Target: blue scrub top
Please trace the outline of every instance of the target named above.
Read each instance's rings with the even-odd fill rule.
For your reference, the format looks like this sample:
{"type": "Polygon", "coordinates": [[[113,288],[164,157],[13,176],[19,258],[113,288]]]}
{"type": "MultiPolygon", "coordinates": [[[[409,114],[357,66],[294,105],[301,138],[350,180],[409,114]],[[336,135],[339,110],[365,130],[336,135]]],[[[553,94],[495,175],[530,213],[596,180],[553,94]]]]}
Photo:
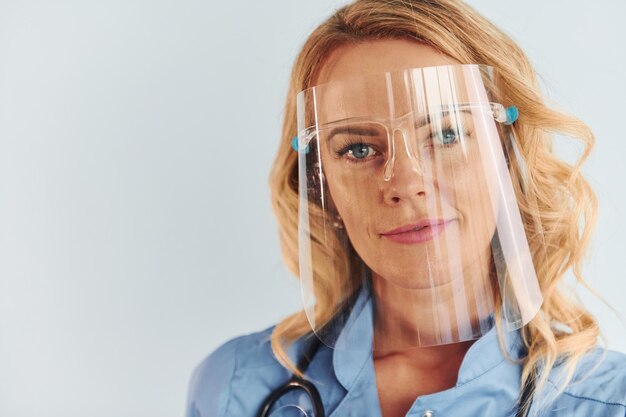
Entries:
{"type": "MultiPolygon", "coordinates": [[[[235,338],[222,345],[197,366],[190,381],[186,417],[254,417],[267,396],[289,379],[291,375],[274,357],[270,345],[271,327],[263,331],[235,338]]],[[[443,391],[417,397],[406,416],[415,417],[429,416],[437,417],[495,417],[514,416],[516,403],[520,390],[521,365],[509,363],[502,354],[495,327],[471,345],[463,359],[455,386],[443,391]]],[[[534,398],[530,415],[539,410],[541,416],[555,417],[578,416],[626,417],[626,354],[604,350],[598,347],[580,360],[573,380],[562,394],[555,397],[556,388],[566,372],[560,365],[554,368],[544,389],[534,398]]],[[[349,350],[333,349],[321,344],[306,373],[307,379],[313,382],[320,393],[328,417],[381,417],[371,350],[349,350]]],[[[337,341],[339,345],[354,346],[356,342],[371,346],[371,305],[370,298],[360,295],[346,324],[337,341]],[[355,336],[360,340],[349,340],[355,336]]],[[[505,333],[504,338],[507,351],[513,359],[520,358],[524,352],[519,331],[505,333]]],[[[293,391],[281,399],[279,406],[286,404],[300,404],[307,408],[308,402],[301,402],[301,391],[293,391]]],[[[306,345],[298,340],[287,353],[295,364],[306,345]]]]}

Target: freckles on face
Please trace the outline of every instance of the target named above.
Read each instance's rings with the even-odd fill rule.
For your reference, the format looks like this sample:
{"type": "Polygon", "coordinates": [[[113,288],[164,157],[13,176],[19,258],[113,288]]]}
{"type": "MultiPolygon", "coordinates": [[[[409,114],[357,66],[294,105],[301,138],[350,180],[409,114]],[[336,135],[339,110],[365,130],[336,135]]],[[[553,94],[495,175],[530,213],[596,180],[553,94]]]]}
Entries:
{"type": "Polygon", "coordinates": [[[450,277],[455,269],[463,270],[488,256],[490,241],[495,229],[494,210],[489,199],[489,189],[479,157],[471,148],[466,161],[435,161],[431,171],[422,175],[401,173],[402,163],[396,166],[395,177],[389,182],[383,180],[383,162],[379,163],[368,178],[350,175],[345,172],[354,172],[353,163],[331,155],[326,149],[322,151],[329,195],[338,213],[341,217],[350,241],[361,258],[375,273],[399,284],[417,288],[432,280],[441,283],[450,277]],[[454,219],[442,234],[427,242],[409,245],[387,240],[381,233],[425,218],[434,219],[442,218],[454,219]],[[410,198],[409,188],[418,192],[410,198]],[[413,283],[405,284],[412,279],[413,283]]]}
{"type": "Polygon", "coordinates": [[[375,227],[376,219],[380,217],[380,194],[374,185],[375,179],[371,178],[368,182],[347,174],[340,166],[351,163],[340,160],[332,160],[325,163],[326,173],[326,179],[330,196],[335,207],[342,220],[351,239],[354,237],[354,241],[368,241],[375,237],[375,227]]]}
{"type": "MultiPolygon", "coordinates": [[[[325,180],[325,191],[345,227],[336,233],[346,233],[353,247],[365,263],[381,276],[400,282],[408,276],[417,276],[421,279],[435,271],[443,280],[452,265],[468,265],[487,250],[495,229],[495,215],[489,196],[490,184],[486,181],[479,154],[468,144],[462,158],[449,147],[442,150],[421,173],[412,172],[409,161],[411,148],[406,141],[418,149],[420,134],[411,132],[419,130],[412,121],[404,123],[404,110],[411,109],[411,99],[396,101],[398,113],[390,118],[389,92],[382,88],[370,91],[366,99],[361,98],[362,88],[319,90],[318,124],[332,126],[345,120],[365,120],[371,128],[354,135],[344,134],[343,138],[331,143],[331,129],[317,138],[325,180]],[[403,244],[387,238],[384,233],[399,227],[437,219],[450,220],[444,232],[429,240],[414,244],[403,244]],[[386,126],[386,135],[376,135],[372,126],[386,117],[401,121],[404,136],[399,137],[396,146],[395,127],[386,126]],[[393,149],[395,153],[392,178],[384,179],[385,165],[393,149]],[[386,136],[384,141],[376,141],[378,136],[386,136]],[[390,139],[392,146],[383,146],[390,139]],[[371,147],[360,146],[367,141],[371,147]],[[356,154],[359,162],[353,161],[356,154]]],[[[406,40],[386,40],[344,46],[334,50],[319,72],[318,83],[326,83],[388,71],[396,71],[408,68],[458,64],[456,60],[442,54],[430,47],[406,40]]],[[[424,122],[424,130],[436,130],[435,135],[424,134],[429,137],[447,137],[464,116],[440,116],[438,123],[424,122]]],[[[466,128],[472,120],[465,120],[466,128]]]]}

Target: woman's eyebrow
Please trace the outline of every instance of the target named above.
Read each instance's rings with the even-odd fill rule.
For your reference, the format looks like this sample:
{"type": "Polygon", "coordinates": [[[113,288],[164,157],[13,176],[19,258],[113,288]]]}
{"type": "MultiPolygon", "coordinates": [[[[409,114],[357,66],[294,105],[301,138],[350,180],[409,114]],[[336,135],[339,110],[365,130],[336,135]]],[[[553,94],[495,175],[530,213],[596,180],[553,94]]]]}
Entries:
{"type": "Polygon", "coordinates": [[[362,136],[368,136],[372,137],[380,135],[380,130],[363,126],[356,126],[343,126],[337,127],[332,129],[329,134],[327,140],[329,142],[331,141],[333,136],[337,134],[348,133],[356,134],[362,136]]]}
{"type": "Polygon", "coordinates": [[[452,115],[459,115],[462,113],[466,114],[471,115],[471,109],[455,108],[450,109],[452,110],[448,110],[448,107],[442,107],[442,111],[435,113],[433,112],[425,114],[425,115],[417,119],[415,123],[414,122],[415,127],[422,127],[431,124],[432,120],[431,118],[431,114],[436,114],[438,119],[442,119],[448,117],[452,115]]]}

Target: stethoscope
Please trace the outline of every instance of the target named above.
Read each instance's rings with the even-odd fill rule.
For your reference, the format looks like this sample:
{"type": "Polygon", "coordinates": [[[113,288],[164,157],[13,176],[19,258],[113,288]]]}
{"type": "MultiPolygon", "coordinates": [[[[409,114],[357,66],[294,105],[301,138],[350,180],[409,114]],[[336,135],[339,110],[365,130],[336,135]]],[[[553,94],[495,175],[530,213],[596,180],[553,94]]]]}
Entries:
{"type": "MultiPolygon", "coordinates": [[[[292,373],[291,378],[284,384],[271,393],[265,400],[259,410],[257,417],[269,417],[269,412],[273,405],[284,395],[291,391],[300,390],[307,394],[312,405],[313,417],[325,417],[325,413],[319,392],[313,383],[292,373]]],[[[530,400],[535,387],[535,375],[533,372],[528,379],[528,383],[523,387],[520,404],[526,404],[528,401],[528,407],[519,407],[514,417],[527,417],[530,409],[530,400]]],[[[304,374],[318,349],[321,343],[317,336],[313,335],[311,342],[307,347],[305,352],[298,362],[298,368],[304,374]]]]}

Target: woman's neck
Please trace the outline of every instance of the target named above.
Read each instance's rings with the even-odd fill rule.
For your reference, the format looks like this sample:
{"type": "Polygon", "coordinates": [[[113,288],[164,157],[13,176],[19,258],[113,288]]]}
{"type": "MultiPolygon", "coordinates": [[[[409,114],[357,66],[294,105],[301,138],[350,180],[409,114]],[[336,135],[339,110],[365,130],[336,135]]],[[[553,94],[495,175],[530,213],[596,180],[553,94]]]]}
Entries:
{"type": "Polygon", "coordinates": [[[495,284],[490,276],[488,266],[478,262],[464,269],[462,273],[432,288],[406,288],[398,285],[372,271],[371,276],[371,285],[374,313],[374,351],[393,351],[428,346],[446,345],[473,339],[481,333],[481,323],[488,319],[493,310],[493,292],[495,284]]]}

